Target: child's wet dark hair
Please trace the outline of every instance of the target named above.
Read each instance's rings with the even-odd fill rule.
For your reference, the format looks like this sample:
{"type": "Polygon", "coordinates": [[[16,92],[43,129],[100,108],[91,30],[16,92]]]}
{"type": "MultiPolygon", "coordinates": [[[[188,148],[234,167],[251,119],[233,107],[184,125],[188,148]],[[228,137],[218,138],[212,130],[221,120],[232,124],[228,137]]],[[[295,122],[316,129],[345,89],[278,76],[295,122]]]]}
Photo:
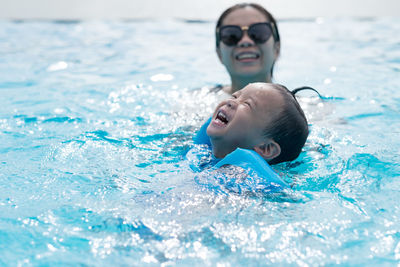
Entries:
{"type": "Polygon", "coordinates": [[[265,137],[272,139],[280,145],[281,151],[280,155],[268,162],[271,164],[275,164],[296,159],[299,155],[305,143],[309,133],[308,124],[306,117],[295,96],[296,93],[303,90],[312,90],[319,94],[316,90],[310,87],[302,87],[295,89],[292,91],[288,90],[285,86],[278,84],[273,84],[273,87],[280,92],[284,99],[284,105],[279,113],[276,117],[273,123],[270,124],[264,131],[265,137]]]}

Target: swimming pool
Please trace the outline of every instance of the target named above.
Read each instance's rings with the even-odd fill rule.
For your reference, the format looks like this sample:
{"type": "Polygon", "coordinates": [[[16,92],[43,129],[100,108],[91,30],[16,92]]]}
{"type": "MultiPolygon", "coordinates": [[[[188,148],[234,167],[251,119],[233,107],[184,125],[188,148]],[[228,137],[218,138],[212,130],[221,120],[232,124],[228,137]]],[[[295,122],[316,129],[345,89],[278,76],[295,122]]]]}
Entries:
{"type": "Polygon", "coordinates": [[[202,87],[228,81],[228,77],[214,54],[213,23],[170,20],[159,21],[17,22],[0,22],[0,259],[0,265],[79,265],[100,266],[117,265],[140,266],[175,265],[211,266],[314,265],[394,265],[400,263],[400,153],[399,135],[400,123],[400,38],[400,20],[396,18],[378,19],[320,19],[281,21],[282,53],[276,68],[275,81],[291,88],[304,85],[313,86],[330,99],[322,105],[311,103],[305,106],[311,125],[310,137],[299,159],[289,164],[282,164],[275,167],[293,187],[287,194],[256,197],[232,194],[219,195],[198,186],[182,154],[192,145],[192,136],[216,105],[220,96],[208,94],[202,87]]]}

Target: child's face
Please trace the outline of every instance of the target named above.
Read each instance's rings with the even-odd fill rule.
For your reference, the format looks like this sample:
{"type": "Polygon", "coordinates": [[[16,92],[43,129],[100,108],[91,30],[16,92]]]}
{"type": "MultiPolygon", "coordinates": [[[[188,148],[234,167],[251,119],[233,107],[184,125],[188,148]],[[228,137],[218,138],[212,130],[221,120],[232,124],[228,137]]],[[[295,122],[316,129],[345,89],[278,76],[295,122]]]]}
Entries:
{"type": "Polygon", "coordinates": [[[233,94],[231,99],[225,100],[218,105],[213,115],[212,120],[206,131],[213,144],[213,148],[220,149],[229,153],[238,148],[252,149],[261,143],[265,141],[264,132],[265,128],[270,124],[281,110],[283,103],[283,98],[278,90],[275,89],[269,84],[254,83],[249,85],[233,94]]]}

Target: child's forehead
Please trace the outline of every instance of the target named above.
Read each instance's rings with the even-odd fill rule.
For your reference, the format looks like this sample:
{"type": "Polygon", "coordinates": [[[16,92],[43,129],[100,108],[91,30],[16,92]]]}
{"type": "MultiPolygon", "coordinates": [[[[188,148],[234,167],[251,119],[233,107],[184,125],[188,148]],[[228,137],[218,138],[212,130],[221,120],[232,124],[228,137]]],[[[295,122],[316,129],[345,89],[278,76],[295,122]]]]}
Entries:
{"type": "Polygon", "coordinates": [[[275,98],[280,96],[280,92],[276,88],[269,84],[259,83],[253,83],[255,84],[250,84],[238,92],[244,96],[250,96],[260,98],[275,98]]]}
{"type": "Polygon", "coordinates": [[[260,114],[260,116],[265,116],[265,114],[271,115],[276,112],[281,110],[284,106],[284,98],[279,90],[271,85],[262,83],[263,84],[250,84],[240,91],[236,92],[240,94],[236,96],[245,99],[250,99],[254,102],[253,110],[260,114]]]}

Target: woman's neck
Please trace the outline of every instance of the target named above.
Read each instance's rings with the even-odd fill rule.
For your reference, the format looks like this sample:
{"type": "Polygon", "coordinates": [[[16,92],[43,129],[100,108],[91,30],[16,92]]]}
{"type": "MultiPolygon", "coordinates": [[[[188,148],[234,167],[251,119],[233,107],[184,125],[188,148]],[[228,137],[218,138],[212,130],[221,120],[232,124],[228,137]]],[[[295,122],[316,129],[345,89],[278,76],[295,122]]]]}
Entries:
{"type": "Polygon", "coordinates": [[[272,78],[271,75],[259,75],[259,76],[239,77],[232,77],[231,75],[231,86],[229,92],[228,90],[224,90],[227,92],[231,94],[232,94],[248,85],[249,83],[260,82],[270,83],[272,82],[272,78]]]}

